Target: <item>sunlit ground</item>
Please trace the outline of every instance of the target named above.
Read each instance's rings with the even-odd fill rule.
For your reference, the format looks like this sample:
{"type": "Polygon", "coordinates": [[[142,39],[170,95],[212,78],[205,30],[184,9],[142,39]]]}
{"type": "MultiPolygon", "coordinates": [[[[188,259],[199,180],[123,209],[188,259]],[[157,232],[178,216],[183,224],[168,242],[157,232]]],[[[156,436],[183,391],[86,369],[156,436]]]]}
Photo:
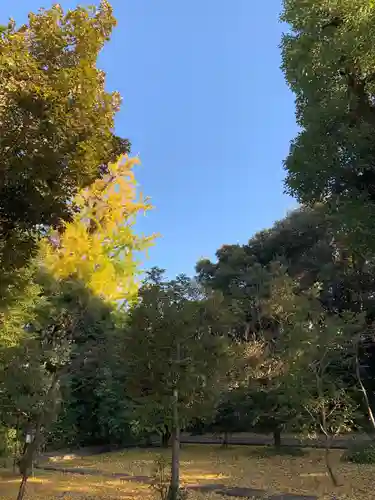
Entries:
{"type": "MultiPolygon", "coordinates": [[[[109,480],[98,477],[85,477],[81,476],[49,473],[43,474],[38,473],[38,477],[30,478],[28,486],[25,500],[54,499],[83,499],[87,500],[92,499],[120,499],[127,500],[139,498],[139,499],[150,500],[152,496],[149,488],[144,485],[123,482],[118,480],[109,480]]],[[[0,498],[6,500],[14,500],[18,491],[19,479],[10,474],[3,474],[0,479],[0,498]]]]}
{"type": "MultiPolygon", "coordinates": [[[[218,483],[228,486],[237,486],[264,489],[272,493],[298,493],[308,495],[318,495],[319,499],[352,499],[371,500],[375,499],[374,482],[375,467],[346,464],[340,461],[341,451],[332,450],[332,461],[343,485],[337,489],[333,488],[326,473],[323,452],[319,450],[309,450],[302,456],[265,456],[264,449],[244,446],[232,447],[225,451],[218,446],[198,445],[185,445],[181,451],[181,471],[182,481],[185,485],[218,483]]],[[[92,498],[133,499],[151,500],[152,494],[149,486],[121,480],[111,480],[101,477],[84,477],[72,475],[52,474],[44,474],[31,482],[27,499],[32,500],[42,498],[63,498],[63,492],[70,492],[64,498],[77,498],[88,499],[92,498]]],[[[94,468],[106,472],[120,472],[135,475],[151,475],[156,457],[161,454],[168,458],[170,451],[159,450],[151,451],[134,449],[121,452],[84,458],[67,456],[54,462],[57,466],[94,468]]],[[[11,478],[5,476],[0,482],[0,499],[15,499],[16,483],[11,478]]],[[[203,498],[203,496],[193,492],[189,498],[203,498]]],[[[216,495],[209,495],[213,500],[216,495]]],[[[216,499],[224,499],[221,495],[216,499]]]]}

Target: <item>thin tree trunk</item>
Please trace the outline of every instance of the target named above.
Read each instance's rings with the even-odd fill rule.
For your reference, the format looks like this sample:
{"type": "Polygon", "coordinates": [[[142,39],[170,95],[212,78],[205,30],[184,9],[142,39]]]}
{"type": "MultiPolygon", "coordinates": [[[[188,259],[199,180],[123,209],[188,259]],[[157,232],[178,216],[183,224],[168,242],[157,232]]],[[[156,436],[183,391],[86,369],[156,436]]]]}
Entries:
{"type": "Polygon", "coordinates": [[[229,433],[226,431],[224,431],[222,445],[223,448],[228,448],[229,442],[229,433]]]}
{"type": "MultiPolygon", "coordinates": [[[[330,457],[331,446],[333,438],[332,434],[330,434],[327,423],[327,417],[325,403],[324,401],[321,410],[321,420],[320,427],[325,437],[325,464],[330,478],[334,486],[337,487],[339,486],[339,482],[334,472],[331,464],[330,457]]],[[[317,389],[319,397],[323,402],[324,399],[324,393],[322,389],[321,382],[321,373],[316,372],[317,389]]],[[[338,427],[337,434],[339,434],[339,429],[338,427]]]]}
{"type": "Polygon", "coordinates": [[[59,383],[59,377],[57,373],[53,377],[50,387],[47,392],[44,404],[44,407],[38,417],[36,424],[35,434],[32,442],[25,447],[23,455],[19,462],[19,468],[22,478],[18,493],[17,500],[23,500],[25,494],[27,482],[33,467],[33,462],[36,454],[42,442],[43,438],[42,427],[46,424],[48,417],[52,417],[52,408],[47,408],[52,402],[53,410],[56,406],[55,393],[59,383]]]}
{"type": "Polygon", "coordinates": [[[16,433],[16,437],[14,445],[13,454],[13,471],[14,475],[16,473],[18,457],[19,449],[19,413],[17,416],[16,433]]]}
{"type": "Polygon", "coordinates": [[[179,497],[180,483],[179,471],[180,467],[180,430],[179,426],[178,405],[178,390],[176,389],[174,390],[173,413],[172,442],[172,457],[171,476],[171,480],[168,495],[168,500],[178,500],[179,497]]]}
{"type": "Polygon", "coordinates": [[[169,442],[171,437],[171,433],[167,427],[166,429],[162,435],[161,438],[161,443],[162,447],[166,449],[167,448],[169,447],[169,442]]]}
{"type": "Polygon", "coordinates": [[[17,498],[17,500],[23,500],[26,490],[27,483],[28,477],[27,475],[25,476],[23,476],[22,479],[18,493],[17,498]]]}
{"type": "Polygon", "coordinates": [[[340,486],[339,482],[333,470],[330,459],[331,444],[331,440],[326,436],[325,457],[325,462],[328,473],[331,480],[334,486],[336,487],[340,486]]]}
{"type": "Polygon", "coordinates": [[[357,380],[360,386],[360,388],[363,394],[366,406],[370,421],[374,431],[375,431],[375,418],[372,410],[370,404],[368,396],[366,389],[363,384],[360,372],[359,355],[358,356],[359,345],[359,341],[358,339],[356,350],[356,357],[355,361],[356,367],[356,374],[357,380]]]}
{"type": "Polygon", "coordinates": [[[180,364],[181,360],[180,343],[177,341],[176,350],[176,357],[175,361],[177,368],[176,376],[174,382],[175,386],[173,391],[172,424],[172,454],[171,475],[171,479],[168,494],[168,500],[178,500],[180,493],[180,427],[178,407],[179,403],[179,394],[178,387],[180,364]]]}
{"type": "Polygon", "coordinates": [[[33,441],[24,448],[24,453],[19,462],[19,469],[22,477],[17,497],[17,500],[23,500],[26,490],[27,482],[30,475],[32,471],[32,467],[35,453],[37,450],[42,436],[41,432],[41,428],[42,424],[43,414],[41,414],[38,419],[35,435],[33,441]]]}
{"type": "Polygon", "coordinates": [[[281,431],[280,427],[277,426],[274,430],[273,433],[274,445],[277,449],[281,448],[281,431]]]}

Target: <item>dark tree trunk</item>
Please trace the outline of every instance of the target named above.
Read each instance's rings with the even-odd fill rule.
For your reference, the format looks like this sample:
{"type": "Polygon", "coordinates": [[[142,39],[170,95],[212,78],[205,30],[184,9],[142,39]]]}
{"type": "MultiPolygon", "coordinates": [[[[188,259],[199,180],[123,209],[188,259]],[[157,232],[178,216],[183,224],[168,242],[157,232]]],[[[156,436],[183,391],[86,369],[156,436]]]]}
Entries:
{"type": "Polygon", "coordinates": [[[30,444],[25,444],[22,456],[19,461],[19,469],[22,479],[20,485],[19,491],[17,496],[17,500],[23,500],[25,494],[27,482],[32,470],[35,457],[43,441],[42,427],[48,423],[49,423],[53,416],[56,408],[56,396],[55,392],[57,389],[59,382],[59,375],[56,373],[53,378],[50,386],[47,392],[45,402],[45,408],[43,408],[36,421],[35,434],[30,444]]]}
{"type": "Polygon", "coordinates": [[[340,486],[339,480],[337,478],[333,470],[330,459],[330,445],[327,441],[325,449],[325,462],[328,473],[331,480],[335,488],[336,487],[340,486]]]}
{"type": "Polygon", "coordinates": [[[178,402],[178,390],[174,389],[173,416],[172,441],[172,456],[171,473],[171,477],[168,494],[168,500],[178,500],[180,496],[180,429],[179,425],[178,402]]]}
{"type": "Polygon", "coordinates": [[[161,438],[161,444],[163,448],[168,448],[169,446],[169,442],[171,437],[171,433],[167,427],[165,431],[162,435],[161,438]]]}
{"type": "Polygon", "coordinates": [[[281,429],[280,427],[276,427],[273,432],[274,445],[278,450],[281,446],[281,429]]]}
{"type": "Polygon", "coordinates": [[[180,446],[179,429],[175,428],[172,433],[172,459],[171,476],[171,480],[168,493],[168,500],[178,500],[179,496],[180,488],[180,480],[179,476],[180,460],[180,446]]]}
{"type": "Polygon", "coordinates": [[[226,430],[223,435],[222,446],[224,448],[228,448],[229,442],[229,434],[226,430]]]}
{"type": "MultiPolygon", "coordinates": [[[[179,393],[177,384],[175,381],[175,387],[173,391],[172,416],[172,453],[171,476],[167,500],[179,500],[180,494],[180,421],[178,404],[179,406],[179,393]]],[[[180,360],[180,345],[177,341],[176,350],[176,359],[175,359],[177,366],[179,366],[180,360]]]]}
{"type": "Polygon", "coordinates": [[[27,483],[28,477],[27,475],[24,475],[21,482],[17,497],[17,500],[23,500],[25,495],[27,483]]]}

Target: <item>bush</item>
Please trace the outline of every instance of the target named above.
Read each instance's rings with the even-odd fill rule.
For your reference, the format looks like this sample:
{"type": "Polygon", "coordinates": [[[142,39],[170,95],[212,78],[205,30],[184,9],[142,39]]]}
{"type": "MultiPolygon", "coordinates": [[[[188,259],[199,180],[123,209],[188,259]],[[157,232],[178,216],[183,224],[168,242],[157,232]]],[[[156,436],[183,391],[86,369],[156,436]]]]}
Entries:
{"type": "MultiPolygon", "coordinates": [[[[171,479],[170,470],[170,463],[161,455],[155,459],[154,463],[154,467],[152,475],[152,481],[150,486],[157,500],[168,500],[169,496],[169,488],[171,479]]],[[[188,492],[185,488],[181,488],[178,494],[178,500],[188,500],[188,492]]]]}
{"type": "Polygon", "coordinates": [[[368,443],[358,443],[354,445],[344,452],[342,456],[342,460],[348,462],[359,464],[375,464],[375,442],[368,443]]]}
{"type": "Polygon", "coordinates": [[[159,500],[167,500],[168,496],[169,487],[170,481],[170,466],[167,460],[162,456],[158,456],[154,461],[154,466],[152,474],[152,481],[150,486],[153,491],[156,495],[159,500]]]}

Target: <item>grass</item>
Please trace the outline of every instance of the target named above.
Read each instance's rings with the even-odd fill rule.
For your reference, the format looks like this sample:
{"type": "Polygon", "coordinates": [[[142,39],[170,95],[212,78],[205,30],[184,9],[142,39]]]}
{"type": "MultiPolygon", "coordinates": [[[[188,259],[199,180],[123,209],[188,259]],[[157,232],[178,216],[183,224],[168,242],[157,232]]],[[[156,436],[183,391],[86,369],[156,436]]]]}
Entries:
{"type": "MultiPolygon", "coordinates": [[[[375,471],[375,466],[347,464],[340,461],[341,451],[332,449],[332,460],[339,476],[345,485],[337,489],[333,488],[325,470],[323,450],[306,450],[305,455],[274,455],[269,449],[261,448],[256,451],[253,447],[241,446],[222,449],[218,446],[200,445],[184,445],[181,451],[181,475],[184,485],[219,483],[228,486],[250,487],[258,489],[264,489],[272,493],[298,493],[308,495],[316,495],[322,500],[337,498],[341,500],[369,500],[374,498],[373,478],[375,471]]],[[[152,500],[152,493],[147,485],[117,480],[109,480],[103,477],[84,477],[72,475],[52,474],[45,474],[32,480],[27,500],[63,498],[62,494],[65,490],[75,495],[64,498],[90,499],[90,494],[97,498],[152,500]]],[[[152,475],[155,458],[161,454],[169,458],[169,451],[157,450],[132,449],[120,452],[81,458],[72,456],[62,457],[54,460],[57,466],[94,468],[106,472],[120,472],[136,475],[152,475]]],[[[12,499],[17,485],[12,477],[5,475],[0,481],[0,498],[5,500],[12,499]]],[[[210,494],[207,498],[224,500],[221,496],[210,494]]],[[[189,498],[196,499],[204,497],[194,492],[189,498]]]]}

